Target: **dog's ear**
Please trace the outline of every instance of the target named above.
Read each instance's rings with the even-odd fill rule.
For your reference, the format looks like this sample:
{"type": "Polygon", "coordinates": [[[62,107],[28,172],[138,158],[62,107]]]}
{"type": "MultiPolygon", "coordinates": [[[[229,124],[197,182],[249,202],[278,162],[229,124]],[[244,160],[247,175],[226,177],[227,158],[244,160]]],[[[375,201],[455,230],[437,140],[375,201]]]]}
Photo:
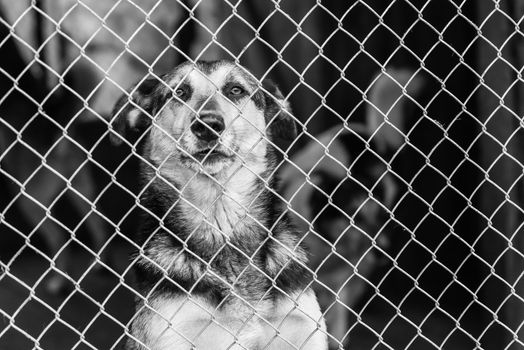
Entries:
{"type": "Polygon", "coordinates": [[[111,118],[113,131],[109,136],[114,145],[120,145],[123,139],[129,139],[132,134],[136,134],[144,131],[152,123],[152,119],[158,108],[158,104],[155,97],[157,87],[159,86],[161,80],[157,78],[152,78],[143,81],[137,84],[127,92],[120,97],[113,109],[111,118]]]}
{"type": "Polygon", "coordinates": [[[285,100],[283,95],[278,87],[270,80],[266,80],[261,84],[265,90],[265,98],[266,106],[265,117],[269,133],[273,138],[285,140],[293,140],[297,135],[297,127],[294,118],[291,113],[291,109],[287,100],[285,100]]]}

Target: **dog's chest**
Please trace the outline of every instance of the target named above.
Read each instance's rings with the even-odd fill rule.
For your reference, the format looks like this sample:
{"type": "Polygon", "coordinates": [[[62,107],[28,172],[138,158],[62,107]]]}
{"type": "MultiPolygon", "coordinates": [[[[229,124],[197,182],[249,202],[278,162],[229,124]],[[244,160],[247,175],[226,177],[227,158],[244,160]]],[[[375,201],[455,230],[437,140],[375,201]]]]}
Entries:
{"type": "Polygon", "coordinates": [[[197,236],[201,239],[207,238],[216,240],[217,237],[225,237],[230,236],[235,232],[242,232],[246,231],[246,227],[253,223],[253,215],[250,207],[251,203],[247,199],[252,186],[243,181],[229,182],[224,186],[207,178],[201,179],[197,178],[193,178],[190,183],[181,189],[178,211],[182,217],[186,230],[192,235],[197,236]]]}
{"type": "Polygon", "coordinates": [[[145,253],[150,260],[140,259],[145,273],[152,271],[160,275],[157,267],[161,267],[180,285],[203,295],[208,294],[220,300],[227,296],[233,290],[247,298],[258,298],[272,285],[268,277],[272,275],[267,268],[267,227],[269,227],[266,208],[269,203],[263,192],[264,187],[259,185],[254,175],[245,172],[241,169],[226,181],[218,182],[208,177],[190,176],[186,178],[172,178],[178,190],[176,195],[161,201],[160,194],[168,192],[169,188],[156,187],[156,191],[146,197],[156,205],[161,202],[165,209],[161,211],[165,217],[165,230],[156,230],[157,226],[154,220],[150,220],[144,233],[146,237],[153,236],[146,245],[145,253]]]}

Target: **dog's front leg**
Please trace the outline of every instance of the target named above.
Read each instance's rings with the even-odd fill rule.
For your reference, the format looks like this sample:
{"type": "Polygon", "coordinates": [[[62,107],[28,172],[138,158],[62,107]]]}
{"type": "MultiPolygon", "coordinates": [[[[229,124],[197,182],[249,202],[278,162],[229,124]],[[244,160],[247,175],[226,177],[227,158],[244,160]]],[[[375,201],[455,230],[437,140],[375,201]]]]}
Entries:
{"type": "Polygon", "coordinates": [[[146,303],[142,303],[133,321],[130,336],[125,350],[243,350],[256,348],[256,328],[252,323],[246,324],[234,315],[233,309],[226,312],[218,310],[204,299],[196,297],[162,295],[152,298],[146,303]]]}
{"type": "Polygon", "coordinates": [[[277,301],[274,309],[274,313],[267,318],[270,324],[265,324],[265,334],[266,344],[261,344],[263,349],[274,350],[286,350],[290,349],[313,350],[328,350],[326,325],[315,295],[310,289],[302,293],[298,293],[289,297],[284,297],[277,301]]]}

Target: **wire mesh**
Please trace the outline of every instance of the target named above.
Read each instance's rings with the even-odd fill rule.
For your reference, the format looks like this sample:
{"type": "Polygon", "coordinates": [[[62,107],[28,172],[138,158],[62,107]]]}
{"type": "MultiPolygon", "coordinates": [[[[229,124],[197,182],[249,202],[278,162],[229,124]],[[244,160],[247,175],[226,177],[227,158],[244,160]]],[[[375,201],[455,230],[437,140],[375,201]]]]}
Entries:
{"type": "MultiPolygon", "coordinates": [[[[522,96],[522,5],[501,1],[355,1],[344,3],[329,1],[270,1],[136,0],[92,1],[0,0],[0,187],[2,192],[0,218],[0,349],[157,349],[131,328],[145,314],[152,313],[163,332],[197,346],[199,339],[225,333],[231,349],[256,347],[238,340],[256,321],[268,331],[261,348],[308,348],[317,331],[326,336],[332,349],[517,349],[522,347],[524,250],[522,231],[524,188],[522,96]],[[257,85],[248,97],[252,102],[259,92],[270,96],[282,110],[275,118],[290,117],[298,127],[298,136],[292,140],[274,139],[269,127],[242,115],[245,107],[228,102],[234,118],[219,133],[234,132],[236,123],[245,123],[244,142],[263,135],[246,149],[236,149],[222,139],[215,145],[243,162],[239,171],[263,185],[260,193],[249,193],[248,202],[220,191],[203,208],[187,193],[197,181],[196,172],[179,187],[167,174],[168,158],[157,164],[143,154],[143,144],[152,133],[179,150],[182,139],[196,133],[194,121],[173,138],[160,117],[179,99],[180,84],[170,85],[170,71],[179,63],[189,61],[191,69],[184,75],[200,74],[199,84],[213,90],[199,106],[185,105],[190,112],[200,116],[209,102],[230,99],[217,81],[196,62],[226,58],[232,64],[222,75],[244,74],[257,85]],[[257,265],[257,256],[269,243],[293,256],[305,245],[310,261],[301,271],[312,276],[303,288],[292,295],[280,290],[290,300],[277,323],[263,306],[282,271],[271,277],[257,265]],[[187,243],[202,233],[227,237],[224,221],[232,231],[248,220],[261,229],[265,236],[248,255],[228,237],[205,259],[187,243]],[[213,280],[231,289],[213,310],[201,302],[199,287],[226,251],[248,261],[233,281],[216,274],[213,280]],[[201,222],[187,237],[171,236],[184,248],[165,255],[153,255],[175,206],[183,206],[201,222]],[[276,204],[266,198],[268,190],[294,223],[292,247],[274,238],[275,228],[254,215],[261,205],[270,212],[276,204]],[[151,300],[166,281],[181,289],[185,298],[170,315],[161,314],[151,300]],[[231,296],[250,306],[249,315],[236,329],[216,316],[231,296]],[[144,203],[150,188],[159,182],[180,198],[160,214],[144,203]],[[315,324],[314,329],[303,329],[303,344],[293,345],[282,333],[286,320],[302,312],[315,324]],[[275,168],[263,176],[249,162],[261,142],[277,149],[275,168]],[[169,277],[172,266],[188,264],[189,259],[206,271],[188,287],[169,277]],[[272,281],[254,305],[236,285],[249,273],[253,281],[268,279],[272,281]],[[147,294],[137,287],[135,271],[151,264],[164,273],[147,294]],[[151,125],[131,139],[119,135],[119,114],[133,115],[134,129],[140,115],[151,125]],[[209,322],[204,328],[184,333],[172,325],[179,319],[200,311],[209,322]],[[169,91],[168,101],[152,114],[150,96],[135,97],[150,80],[156,81],[154,92],[169,91]],[[220,222],[208,216],[225,196],[242,215],[220,222]],[[141,220],[146,215],[158,224],[146,238],[137,238],[141,220]],[[322,315],[316,319],[308,308],[309,287],[315,291],[322,315]],[[271,77],[281,88],[277,93],[264,82],[271,77]],[[276,173],[281,181],[276,189],[269,180],[276,173]],[[112,110],[121,95],[124,103],[112,110]]],[[[201,159],[185,150],[202,172],[208,155],[201,159]]]]}

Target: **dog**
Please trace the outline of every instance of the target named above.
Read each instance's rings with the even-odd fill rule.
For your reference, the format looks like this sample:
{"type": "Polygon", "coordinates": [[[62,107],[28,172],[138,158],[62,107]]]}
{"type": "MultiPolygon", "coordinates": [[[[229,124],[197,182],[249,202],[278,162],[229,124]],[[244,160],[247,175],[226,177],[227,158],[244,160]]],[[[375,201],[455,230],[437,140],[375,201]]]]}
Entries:
{"type": "Polygon", "coordinates": [[[248,71],[229,60],[185,62],[163,76],[142,81],[121,97],[114,109],[112,137],[116,145],[125,141],[134,148],[142,161],[140,175],[143,186],[139,203],[144,213],[138,240],[140,249],[133,262],[139,295],[126,346],[127,350],[148,349],[327,349],[327,335],[322,313],[312,288],[313,276],[307,266],[307,253],[301,242],[301,236],[291,224],[282,201],[276,193],[277,180],[275,174],[278,152],[277,140],[296,137],[296,127],[288,105],[278,87],[269,81],[261,85],[248,71]]]}
{"type": "Polygon", "coordinates": [[[319,134],[294,155],[281,171],[283,195],[296,215],[292,216],[296,224],[301,230],[310,231],[305,240],[311,252],[311,266],[318,275],[319,283],[316,290],[330,333],[330,348],[339,348],[344,344],[351,326],[350,313],[368,289],[375,287],[371,283],[373,273],[388,262],[387,252],[391,245],[391,230],[396,226],[391,213],[399,192],[398,177],[389,169],[392,156],[402,145],[406,128],[406,105],[408,100],[401,89],[406,88],[408,97],[416,96],[422,87],[422,79],[407,70],[389,69],[387,74],[382,74],[376,77],[367,92],[369,97],[368,105],[361,123],[349,123],[345,126],[338,125],[319,134]]]}

